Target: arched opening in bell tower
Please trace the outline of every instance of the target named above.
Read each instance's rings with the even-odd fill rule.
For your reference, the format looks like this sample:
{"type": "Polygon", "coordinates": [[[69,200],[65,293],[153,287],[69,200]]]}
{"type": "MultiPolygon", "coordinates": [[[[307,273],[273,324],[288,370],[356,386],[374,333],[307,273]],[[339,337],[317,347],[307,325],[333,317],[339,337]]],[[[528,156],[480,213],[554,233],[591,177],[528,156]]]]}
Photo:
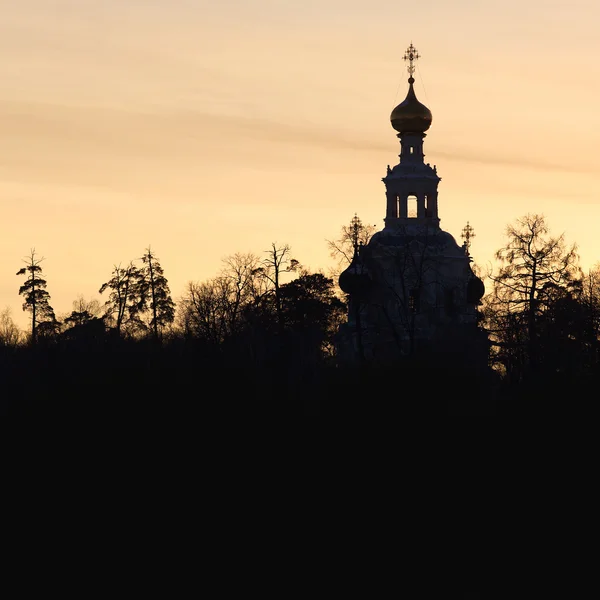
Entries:
{"type": "Polygon", "coordinates": [[[417,195],[409,195],[407,199],[407,218],[415,218],[418,216],[417,195]]]}

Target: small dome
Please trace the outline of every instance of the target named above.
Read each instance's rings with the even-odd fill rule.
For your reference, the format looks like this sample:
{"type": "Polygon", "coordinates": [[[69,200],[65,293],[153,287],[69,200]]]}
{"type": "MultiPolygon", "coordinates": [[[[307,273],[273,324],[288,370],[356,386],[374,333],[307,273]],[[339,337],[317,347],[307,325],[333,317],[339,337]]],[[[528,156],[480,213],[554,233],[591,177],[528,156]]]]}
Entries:
{"type": "Polygon", "coordinates": [[[339,276],[339,285],[341,290],[346,293],[352,295],[362,295],[368,292],[372,284],[371,278],[361,259],[356,252],[351,263],[339,276]]]}
{"type": "Polygon", "coordinates": [[[428,108],[417,100],[413,86],[414,78],[410,77],[408,81],[410,86],[408,93],[404,101],[394,108],[390,117],[392,127],[399,132],[424,132],[428,130],[432,122],[432,113],[428,108]]]}
{"type": "Polygon", "coordinates": [[[483,296],[485,292],[485,286],[482,280],[478,276],[474,276],[469,279],[467,286],[467,302],[474,304],[480,304],[480,301],[483,296]]]}

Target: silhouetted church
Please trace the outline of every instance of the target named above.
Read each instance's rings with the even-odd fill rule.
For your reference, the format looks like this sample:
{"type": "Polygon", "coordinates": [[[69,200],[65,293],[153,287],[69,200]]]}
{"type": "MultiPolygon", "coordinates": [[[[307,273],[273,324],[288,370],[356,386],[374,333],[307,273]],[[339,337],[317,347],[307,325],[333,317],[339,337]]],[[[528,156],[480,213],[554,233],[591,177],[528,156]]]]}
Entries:
{"type": "Polygon", "coordinates": [[[366,246],[358,246],[356,235],[353,262],[339,277],[340,288],[349,295],[348,321],[340,327],[338,352],[341,359],[347,361],[363,360],[387,363],[403,356],[432,352],[461,353],[470,361],[487,362],[487,337],[478,327],[478,306],[484,293],[484,284],[473,272],[467,244],[459,246],[451,234],[441,229],[438,208],[438,184],[440,180],[436,167],[424,162],[423,141],[432,122],[432,112],[417,99],[413,86],[414,62],[419,56],[412,43],[403,57],[408,61],[409,87],[406,99],[391,112],[391,123],[401,143],[400,163],[388,169],[383,181],[386,189],[386,209],[383,230],[375,233],[366,246]]]}

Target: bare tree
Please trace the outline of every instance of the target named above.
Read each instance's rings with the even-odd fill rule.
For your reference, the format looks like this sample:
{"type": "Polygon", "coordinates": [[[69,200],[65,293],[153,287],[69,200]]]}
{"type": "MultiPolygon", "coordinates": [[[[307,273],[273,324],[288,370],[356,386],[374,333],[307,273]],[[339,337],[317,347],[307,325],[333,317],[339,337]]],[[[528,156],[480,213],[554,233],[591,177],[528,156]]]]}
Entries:
{"type": "Polygon", "coordinates": [[[589,344],[590,364],[596,367],[600,362],[600,262],[594,265],[582,278],[580,301],[584,307],[585,313],[585,336],[589,344]]]}
{"type": "Polygon", "coordinates": [[[233,334],[237,331],[242,308],[255,303],[265,291],[262,278],[258,276],[260,272],[261,263],[259,257],[251,253],[237,253],[227,257],[223,260],[224,266],[221,272],[220,277],[229,283],[225,302],[229,333],[233,334]]]}
{"type": "MultiPolygon", "coordinates": [[[[576,285],[581,278],[576,244],[567,245],[564,235],[551,236],[544,215],[528,214],[506,228],[507,244],[494,255],[499,262],[498,272],[489,274],[494,289],[484,298],[486,321],[492,343],[503,348],[504,354],[521,348],[523,358],[531,368],[536,369],[539,357],[539,326],[544,314],[555,300],[557,288],[567,290],[576,285]]],[[[506,363],[515,358],[514,354],[509,360],[505,355],[502,359],[506,363]]]]}
{"type": "Polygon", "coordinates": [[[73,311],[81,313],[86,312],[93,317],[100,317],[102,313],[102,306],[99,300],[95,298],[92,298],[87,301],[81,293],[72,303],[73,311]]]}
{"type": "Polygon", "coordinates": [[[72,303],[73,310],[69,315],[62,319],[63,323],[68,327],[73,327],[84,324],[94,319],[100,318],[102,313],[102,307],[98,299],[86,300],[83,295],[79,295],[72,303]]]}
{"type": "Polygon", "coordinates": [[[186,335],[203,340],[214,346],[221,344],[226,339],[228,316],[226,310],[228,303],[228,296],[231,290],[229,283],[222,278],[215,278],[204,282],[189,282],[184,293],[178,301],[178,323],[186,335]]]}
{"type": "Polygon", "coordinates": [[[5,307],[0,313],[0,346],[13,348],[19,345],[22,337],[21,331],[12,319],[10,307],[5,307]]]}
{"type": "Polygon", "coordinates": [[[220,343],[237,334],[245,323],[249,311],[261,305],[262,300],[267,291],[262,273],[260,259],[252,253],[243,254],[237,253],[223,259],[223,268],[218,276],[205,282],[189,282],[185,291],[179,301],[178,322],[185,332],[196,337],[202,338],[214,344],[220,343]]]}
{"type": "Polygon", "coordinates": [[[282,307],[281,290],[281,277],[283,273],[287,273],[295,271],[300,267],[299,261],[290,257],[291,249],[289,245],[278,246],[274,241],[270,249],[266,251],[267,257],[261,261],[261,266],[254,271],[269,282],[273,287],[278,326],[281,334],[285,325],[282,307]]]}
{"type": "Polygon", "coordinates": [[[330,253],[331,258],[335,261],[334,267],[329,270],[329,275],[333,280],[336,286],[341,272],[352,262],[356,248],[366,246],[377,229],[374,225],[365,225],[356,214],[355,214],[348,225],[342,226],[339,237],[335,240],[326,240],[330,253]]]}

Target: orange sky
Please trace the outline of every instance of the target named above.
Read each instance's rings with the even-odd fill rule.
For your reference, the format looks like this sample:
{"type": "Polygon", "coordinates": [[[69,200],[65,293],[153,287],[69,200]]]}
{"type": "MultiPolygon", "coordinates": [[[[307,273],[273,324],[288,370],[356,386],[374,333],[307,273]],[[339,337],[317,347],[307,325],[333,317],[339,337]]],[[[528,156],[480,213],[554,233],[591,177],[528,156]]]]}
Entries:
{"type": "Polygon", "coordinates": [[[425,142],[426,161],[438,166],[441,227],[458,239],[467,220],[476,229],[471,254],[484,267],[503,242],[505,225],[528,212],[544,213],[552,230],[579,244],[584,268],[600,260],[600,152],[600,38],[597,34],[600,6],[596,1],[432,1],[410,5],[389,0],[261,0],[101,0],[0,0],[0,199],[0,309],[8,305],[20,326],[28,324],[17,290],[24,278],[14,276],[32,246],[40,253],[56,315],[68,313],[75,297],[99,298],[98,287],[110,278],[113,265],[139,257],[150,244],[162,262],[175,300],[188,282],[215,277],[225,256],[238,252],[262,253],[273,242],[290,244],[294,258],[314,270],[331,266],[326,243],[357,213],[362,220],[382,228],[385,206],[383,178],[387,164],[397,164],[399,145],[388,119],[392,108],[405,97],[408,84],[402,54],[412,40],[422,56],[415,75],[417,97],[433,111],[433,122],[425,142]]]}

